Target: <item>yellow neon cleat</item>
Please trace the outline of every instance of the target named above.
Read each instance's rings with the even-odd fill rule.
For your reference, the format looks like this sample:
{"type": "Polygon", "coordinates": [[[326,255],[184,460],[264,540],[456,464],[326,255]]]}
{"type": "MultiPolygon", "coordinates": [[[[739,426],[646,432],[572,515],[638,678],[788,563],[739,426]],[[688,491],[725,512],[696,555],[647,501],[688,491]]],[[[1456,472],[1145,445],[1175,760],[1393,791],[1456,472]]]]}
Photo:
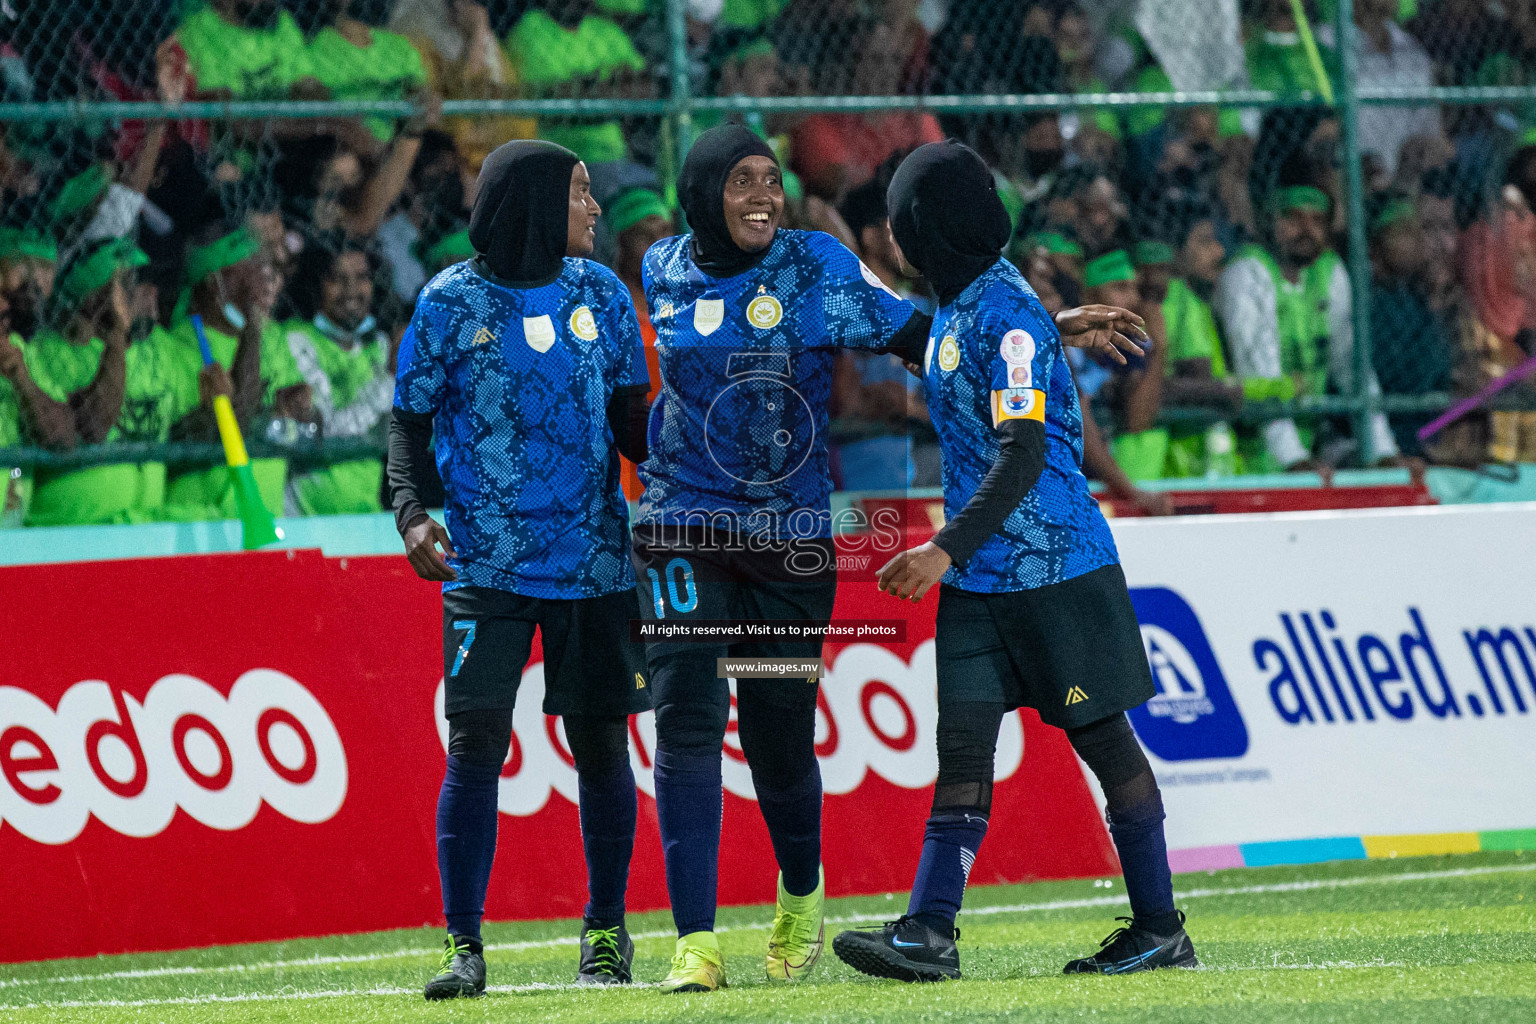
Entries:
{"type": "Polygon", "coordinates": [[[769,940],[766,961],[767,975],[770,981],[794,981],[808,975],[820,957],[824,947],[824,910],[825,896],[824,875],[819,868],[817,888],[806,896],[793,896],[787,892],[780,873],[775,918],[769,940]]]}
{"type": "Polygon", "coordinates": [[[710,992],[726,986],[724,963],[715,934],[711,932],[695,932],[678,938],[670,972],[659,986],[662,993],[710,992]]]}

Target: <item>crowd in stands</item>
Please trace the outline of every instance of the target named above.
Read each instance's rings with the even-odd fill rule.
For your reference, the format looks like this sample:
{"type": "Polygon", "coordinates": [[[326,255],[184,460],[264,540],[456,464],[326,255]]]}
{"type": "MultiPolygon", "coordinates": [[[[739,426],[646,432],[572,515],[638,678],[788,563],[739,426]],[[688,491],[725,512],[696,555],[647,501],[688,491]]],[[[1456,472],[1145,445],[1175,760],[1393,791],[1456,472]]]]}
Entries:
{"type": "MultiPolygon", "coordinates": [[[[438,270],[471,256],[465,224],[481,160],[504,140],[539,136],[571,148],[586,161],[603,214],[598,253],[629,286],[650,342],[640,260],[650,243],[684,229],[666,180],[677,141],[663,118],[442,116],[442,100],[669,96],[667,26],[662,0],[36,0],[0,8],[0,84],[6,100],[412,100],[416,115],[239,120],[15,120],[0,140],[0,332],[0,446],[68,451],[104,443],[215,442],[212,396],[225,393],[260,451],[254,474],[272,511],[294,515],[378,510],[382,463],[364,443],[340,460],[299,456],[336,439],[380,440],[390,410],[395,353],[418,291],[438,270]],[[194,317],[215,359],[204,367],[194,317]]],[[[925,283],[906,275],[884,219],[884,184],[906,151],[952,134],[987,158],[1016,227],[1009,253],[1050,309],[1100,301],[1142,313],[1154,343],[1142,363],[1116,373],[1088,362],[1075,365],[1089,418],[1088,472],[1154,514],[1170,507],[1142,481],[1360,465],[1361,442],[1348,415],[1245,419],[1248,404],[1356,393],[1352,290],[1347,269],[1340,122],[1330,106],[1113,108],[942,116],[910,108],[851,113],[695,114],[693,133],[735,116],[769,140],[786,166],[787,226],[833,232],[888,286],[928,304],[925,283]]],[[[1536,133],[1536,102],[1493,106],[1365,105],[1359,119],[1370,241],[1372,357],[1365,386],[1389,395],[1469,394],[1528,356],[1536,318],[1536,133]]],[[[687,0],[689,90],[698,95],[779,96],[1170,92],[1179,69],[1135,29],[1135,3],[1106,0],[687,0]]],[[[1355,25],[1340,44],[1329,0],[1308,0],[1300,26],[1291,0],[1242,0],[1242,74],[1230,84],[1300,95],[1337,80],[1339,45],[1353,47],[1360,86],[1536,85],[1536,5],[1495,0],[1355,0],[1355,25]]],[[[127,460],[8,471],[2,523],[36,525],[202,519],[233,514],[232,483],[222,466],[127,460]]],[[[843,355],[835,378],[836,483],[851,490],[937,485],[939,468],[918,384],[893,357],[843,355]]],[[[1379,415],[1370,424],[1373,463],[1536,461],[1536,414],[1515,409],[1470,417],[1423,446],[1415,435],[1430,413],[1379,415]]]]}

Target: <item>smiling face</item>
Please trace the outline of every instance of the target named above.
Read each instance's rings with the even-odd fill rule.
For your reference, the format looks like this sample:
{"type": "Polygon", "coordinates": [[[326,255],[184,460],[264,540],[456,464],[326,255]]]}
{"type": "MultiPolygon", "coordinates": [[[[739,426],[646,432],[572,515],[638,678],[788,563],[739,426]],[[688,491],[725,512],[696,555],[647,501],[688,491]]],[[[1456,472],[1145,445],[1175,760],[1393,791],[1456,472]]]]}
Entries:
{"type": "Polygon", "coordinates": [[[584,163],[577,161],[571,173],[568,207],[567,257],[585,257],[591,254],[595,245],[595,228],[601,209],[591,193],[591,180],[584,163]]]}
{"type": "Polygon", "coordinates": [[[723,210],[732,241],[741,249],[748,252],[760,252],[771,244],[783,214],[784,198],[780,169],[774,161],[764,156],[749,156],[737,163],[728,176],[724,187],[723,210]]]}
{"type": "Polygon", "coordinates": [[[373,287],[367,255],[355,250],[346,250],[338,256],[328,277],[321,284],[321,312],[331,321],[346,331],[354,331],[369,314],[373,296],[373,287]]]}

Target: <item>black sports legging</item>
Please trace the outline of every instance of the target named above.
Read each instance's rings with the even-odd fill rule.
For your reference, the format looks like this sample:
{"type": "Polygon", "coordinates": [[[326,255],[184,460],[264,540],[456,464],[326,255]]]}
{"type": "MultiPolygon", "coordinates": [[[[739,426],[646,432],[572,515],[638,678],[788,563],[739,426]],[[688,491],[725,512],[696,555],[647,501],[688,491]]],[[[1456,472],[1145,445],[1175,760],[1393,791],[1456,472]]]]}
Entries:
{"type": "MultiPolygon", "coordinates": [[[[459,712],[449,717],[448,755],[473,764],[501,767],[511,747],[513,709],[479,709],[459,712]]],[[[567,742],[578,772],[602,772],[628,760],[628,716],[564,715],[563,720],[567,742]]]]}
{"type": "MultiPolygon", "coordinates": [[[[990,812],[996,741],[1006,707],[1000,702],[954,701],[941,703],[937,733],[939,768],[933,803],[934,814],[976,809],[984,816],[990,812]]],[[[1145,755],[1124,713],[1116,713],[1088,724],[1065,730],[1072,746],[1100,782],[1110,816],[1144,805],[1159,794],[1157,784],[1145,755]]]]}
{"type": "MultiPolygon", "coordinates": [[[[817,687],[797,680],[739,678],[736,697],[738,738],[749,765],[755,786],[775,791],[794,786],[818,769],[814,748],[817,687]]],[[[726,682],[716,676],[716,652],[685,652],[658,659],[652,670],[658,742],[674,752],[718,759],[729,720],[730,694],[726,682]]]]}

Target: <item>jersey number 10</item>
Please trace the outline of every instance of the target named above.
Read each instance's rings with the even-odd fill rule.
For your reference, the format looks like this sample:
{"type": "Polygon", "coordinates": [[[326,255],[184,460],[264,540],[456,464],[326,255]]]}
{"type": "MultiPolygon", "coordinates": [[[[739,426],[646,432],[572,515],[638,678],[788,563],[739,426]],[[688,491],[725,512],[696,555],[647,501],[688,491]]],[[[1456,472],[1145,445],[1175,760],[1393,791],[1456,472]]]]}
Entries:
{"type": "MultiPolygon", "coordinates": [[[[684,613],[692,611],[697,605],[697,595],[692,568],[686,560],[680,557],[671,559],[665,570],[667,591],[675,612],[684,613]],[[678,593],[681,586],[682,596],[678,593]]],[[[665,617],[665,605],[662,589],[662,575],[652,567],[646,571],[651,583],[656,618],[661,619],[665,617]]]]}

